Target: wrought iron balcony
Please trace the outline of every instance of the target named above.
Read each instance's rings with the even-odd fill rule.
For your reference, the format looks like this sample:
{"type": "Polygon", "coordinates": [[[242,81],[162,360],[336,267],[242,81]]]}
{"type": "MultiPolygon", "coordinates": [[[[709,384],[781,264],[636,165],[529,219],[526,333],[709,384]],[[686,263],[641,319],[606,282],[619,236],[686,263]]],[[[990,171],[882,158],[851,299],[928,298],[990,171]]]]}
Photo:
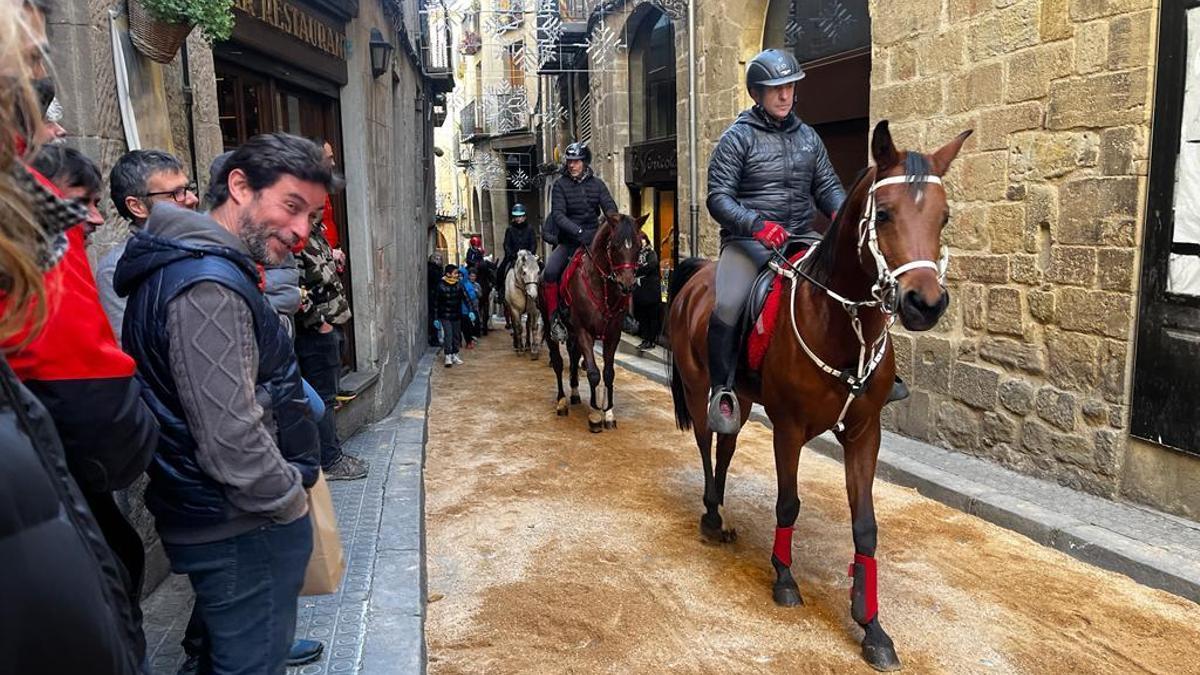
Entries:
{"type": "Polygon", "coordinates": [[[537,16],[536,37],[540,53],[539,61],[540,65],[539,71],[545,73],[560,72],[565,69],[570,69],[576,55],[586,49],[589,9],[587,0],[539,0],[537,16]]]}
{"type": "Polygon", "coordinates": [[[485,137],[486,133],[483,123],[483,117],[476,101],[472,101],[460,110],[460,137],[463,143],[473,143],[485,137]]]}
{"type": "Polygon", "coordinates": [[[452,33],[449,13],[444,3],[440,0],[431,0],[423,3],[420,40],[424,73],[431,83],[435,93],[447,93],[454,88],[453,62],[451,52],[452,33]]]}

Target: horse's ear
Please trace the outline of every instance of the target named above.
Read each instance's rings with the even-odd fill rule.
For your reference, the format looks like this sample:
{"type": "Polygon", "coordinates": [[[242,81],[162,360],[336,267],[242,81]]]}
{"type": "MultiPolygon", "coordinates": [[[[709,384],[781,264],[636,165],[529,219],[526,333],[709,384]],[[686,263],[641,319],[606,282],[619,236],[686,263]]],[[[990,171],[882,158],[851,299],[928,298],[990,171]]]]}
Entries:
{"type": "Polygon", "coordinates": [[[932,168],[936,175],[941,176],[948,170],[951,163],[960,151],[964,143],[973,132],[973,129],[968,129],[960,134],[954,139],[935,152],[930,156],[932,168]]]}
{"type": "Polygon", "coordinates": [[[887,120],[881,120],[876,126],[873,132],[871,146],[873,158],[878,169],[881,172],[899,164],[900,158],[892,139],[887,120]]]}
{"type": "Polygon", "coordinates": [[[638,229],[642,228],[648,219],[650,214],[645,214],[635,220],[638,229]]]}

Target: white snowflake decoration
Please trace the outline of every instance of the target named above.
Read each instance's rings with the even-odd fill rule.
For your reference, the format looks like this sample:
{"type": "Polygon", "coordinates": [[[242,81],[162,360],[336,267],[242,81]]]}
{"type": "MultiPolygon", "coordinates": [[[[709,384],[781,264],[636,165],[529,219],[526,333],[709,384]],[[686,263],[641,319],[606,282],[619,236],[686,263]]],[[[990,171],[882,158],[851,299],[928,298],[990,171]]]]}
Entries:
{"type": "Polygon", "coordinates": [[[547,111],[545,119],[551,129],[559,128],[565,124],[567,117],[567,111],[563,105],[558,104],[554,107],[547,111]]]}
{"type": "Polygon", "coordinates": [[[519,169],[514,172],[511,172],[508,177],[509,183],[517,190],[524,190],[531,184],[532,180],[528,174],[526,174],[524,170],[519,169]]]}
{"type": "Polygon", "coordinates": [[[600,23],[593,31],[587,42],[587,51],[593,65],[597,69],[603,69],[621,46],[619,35],[612,30],[604,23],[600,23]]]}
{"type": "Polygon", "coordinates": [[[469,175],[476,186],[485,189],[493,189],[502,188],[506,175],[505,167],[493,153],[476,150],[472,158],[469,175]]]}
{"type": "Polygon", "coordinates": [[[687,4],[686,0],[654,0],[654,2],[659,8],[673,20],[679,20],[687,16],[687,4]]]}
{"type": "Polygon", "coordinates": [[[519,53],[519,59],[522,69],[527,72],[536,74],[540,67],[545,64],[541,60],[539,51],[536,47],[532,47],[528,45],[522,44],[519,53]]]}

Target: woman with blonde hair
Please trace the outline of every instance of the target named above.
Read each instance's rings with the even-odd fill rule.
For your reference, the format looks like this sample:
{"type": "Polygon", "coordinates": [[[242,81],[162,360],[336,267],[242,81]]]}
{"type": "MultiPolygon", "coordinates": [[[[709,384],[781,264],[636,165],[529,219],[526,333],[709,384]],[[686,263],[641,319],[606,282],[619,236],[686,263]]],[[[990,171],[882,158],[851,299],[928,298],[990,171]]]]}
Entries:
{"type": "MultiPolygon", "coordinates": [[[[78,673],[127,674],[140,672],[142,664],[134,646],[136,630],[117,566],[79,490],[68,472],[61,442],[54,423],[41,403],[20,383],[7,361],[7,354],[0,354],[0,502],[0,560],[4,560],[0,583],[0,644],[3,648],[6,670],[22,673],[78,673]]],[[[32,87],[28,49],[31,41],[24,3],[19,0],[0,0],[0,341],[18,339],[17,348],[36,338],[49,312],[42,274],[62,256],[66,241],[55,222],[67,221],[47,213],[47,206],[65,203],[45,200],[46,193],[30,189],[36,181],[21,162],[23,138],[34,138],[42,117],[32,87]]]]}

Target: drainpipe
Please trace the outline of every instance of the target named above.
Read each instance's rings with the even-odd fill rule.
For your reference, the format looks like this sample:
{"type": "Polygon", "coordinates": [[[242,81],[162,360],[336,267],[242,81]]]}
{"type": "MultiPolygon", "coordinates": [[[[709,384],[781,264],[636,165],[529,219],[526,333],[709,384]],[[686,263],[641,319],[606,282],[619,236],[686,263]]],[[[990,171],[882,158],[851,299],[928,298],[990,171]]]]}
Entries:
{"type": "Polygon", "coordinates": [[[689,77],[688,107],[689,113],[689,192],[690,196],[689,241],[690,256],[694,257],[699,255],[698,238],[699,210],[698,193],[697,122],[696,50],[695,19],[696,0],[688,0],[687,14],[689,77]]]}
{"type": "Polygon", "coordinates": [[[191,78],[188,47],[186,42],[182,45],[181,54],[182,88],[184,96],[189,152],[191,157],[192,173],[192,181],[197,184],[201,184],[201,176],[199,172],[199,162],[195,137],[194,108],[194,92],[191,82],[191,78]]]}

